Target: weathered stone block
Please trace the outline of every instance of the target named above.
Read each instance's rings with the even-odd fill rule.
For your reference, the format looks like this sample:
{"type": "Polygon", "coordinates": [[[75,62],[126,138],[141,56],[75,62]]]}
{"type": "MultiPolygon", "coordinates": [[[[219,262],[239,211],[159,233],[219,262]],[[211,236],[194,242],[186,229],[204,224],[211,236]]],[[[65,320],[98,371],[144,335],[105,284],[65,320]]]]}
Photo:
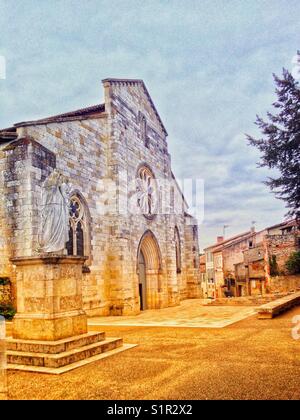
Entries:
{"type": "Polygon", "coordinates": [[[38,340],[57,340],[76,335],[87,333],[87,316],[83,310],[82,289],[82,268],[85,258],[75,257],[49,257],[44,257],[19,258],[12,260],[17,267],[17,287],[19,291],[17,301],[17,314],[13,321],[13,338],[17,339],[38,340]],[[71,288],[67,285],[69,277],[70,278],[71,288]],[[70,291],[77,294],[70,296],[70,291]]]}

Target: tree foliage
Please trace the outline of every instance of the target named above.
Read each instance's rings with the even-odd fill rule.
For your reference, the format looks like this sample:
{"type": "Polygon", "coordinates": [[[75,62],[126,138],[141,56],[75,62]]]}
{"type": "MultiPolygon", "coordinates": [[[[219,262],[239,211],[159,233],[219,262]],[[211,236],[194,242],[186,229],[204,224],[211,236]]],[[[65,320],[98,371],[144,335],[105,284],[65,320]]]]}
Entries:
{"type": "MultiPolygon", "coordinates": [[[[274,75],[277,99],[273,104],[274,112],[267,112],[267,121],[257,115],[256,124],[259,128],[262,134],[261,138],[257,139],[247,135],[249,144],[255,146],[261,152],[260,167],[266,167],[270,169],[277,169],[279,174],[277,177],[271,177],[265,182],[275,194],[277,198],[284,200],[289,211],[287,215],[293,217],[300,219],[300,91],[299,84],[288,70],[283,69],[282,79],[274,75]]],[[[298,50],[298,58],[300,63],[300,53],[298,50]]]]}
{"type": "Polygon", "coordinates": [[[300,251],[299,251],[292,253],[286,263],[286,267],[289,273],[292,274],[300,274],[300,251]]]}

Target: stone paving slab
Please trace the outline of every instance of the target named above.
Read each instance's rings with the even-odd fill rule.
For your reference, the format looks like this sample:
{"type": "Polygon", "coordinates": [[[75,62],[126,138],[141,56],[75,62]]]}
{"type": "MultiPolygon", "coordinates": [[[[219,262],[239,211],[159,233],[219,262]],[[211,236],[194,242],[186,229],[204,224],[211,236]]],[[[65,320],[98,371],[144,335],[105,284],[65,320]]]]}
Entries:
{"type": "Polygon", "coordinates": [[[180,327],[203,328],[223,328],[252,316],[256,313],[254,306],[242,307],[214,306],[206,305],[202,299],[194,299],[182,301],[180,306],[156,310],[147,310],[136,316],[126,316],[118,317],[114,316],[89,318],[88,326],[126,326],[143,327],[147,326],[152,327],[180,327]]]}

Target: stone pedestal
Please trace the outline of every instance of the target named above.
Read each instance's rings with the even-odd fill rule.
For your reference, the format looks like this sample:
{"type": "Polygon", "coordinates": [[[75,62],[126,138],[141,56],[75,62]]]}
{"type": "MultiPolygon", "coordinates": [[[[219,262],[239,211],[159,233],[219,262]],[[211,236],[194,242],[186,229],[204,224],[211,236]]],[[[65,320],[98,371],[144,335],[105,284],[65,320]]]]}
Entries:
{"type": "Polygon", "coordinates": [[[27,257],[17,258],[12,260],[13,264],[17,266],[16,274],[17,292],[17,313],[13,321],[12,337],[16,339],[37,340],[58,340],[86,333],[87,331],[87,316],[83,310],[82,293],[82,266],[86,258],[70,256],[46,256],[44,257],[27,257]]]}
{"type": "Polygon", "coordinates": [[[83,311],[82,286],[82,268],[85,258],[68,256],[46,256],[42,257],[27,257],[12,259],[13,263],[16,267],[17,289],[17,313],[13,321],[12,338],[7,340],[7,353],[8,369],[47,373],[60,374],[132,347],[131,345],[123,346],[123,340],[119,338],[106,338],[104,332],[87,332],[87,314],[83,311]]]}

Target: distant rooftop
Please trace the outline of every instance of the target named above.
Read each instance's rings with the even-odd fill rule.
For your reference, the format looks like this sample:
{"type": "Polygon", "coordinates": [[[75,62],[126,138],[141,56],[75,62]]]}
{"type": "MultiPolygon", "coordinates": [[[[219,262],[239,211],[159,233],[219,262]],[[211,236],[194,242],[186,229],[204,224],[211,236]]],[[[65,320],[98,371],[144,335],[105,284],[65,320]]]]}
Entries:
{"type": "Polygon", "coordinates": [[[214,251],[217,251],[220,247],[220,249],[226,245],[232,244],[233,243],[238,242],[247,238],[248,237],[253,236],[256,232],[249,230],[251,231],[244,232],[240,234],[234,236],[224,240],[218,243],[216,243],[204,249],[207,250],[214,249],[214,251]]]}
{"type": "Polygon", "coordinates": [[[269,231],[269,230],[278,228],[280,230],[286,229],[286,228],[295,226],[297,225],[297,221],[295,219],[291,219],[268,227],[259,232],[251,231],[251,230],[234,236],[217,243],[205,248],[204,251],[213,250],[213,252],[216,252],[220,250],[224,247],[237,243],[252,236],[256,235],[260,233],[269,231]]]}

